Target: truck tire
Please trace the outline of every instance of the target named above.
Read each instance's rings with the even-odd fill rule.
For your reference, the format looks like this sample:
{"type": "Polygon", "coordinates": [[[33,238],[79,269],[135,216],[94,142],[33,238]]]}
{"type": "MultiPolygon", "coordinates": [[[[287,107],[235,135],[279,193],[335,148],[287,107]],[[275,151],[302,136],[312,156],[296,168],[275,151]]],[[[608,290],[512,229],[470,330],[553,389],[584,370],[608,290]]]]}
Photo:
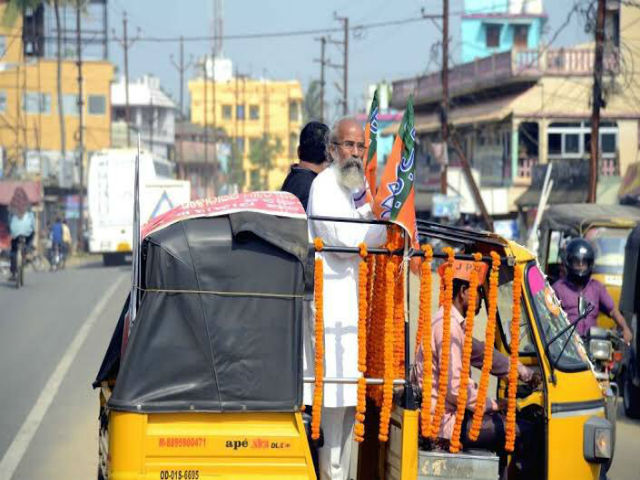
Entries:
{"type": "Polygon", "coordinates": [[[632,372],[626,371],[624,372],[623,387],[623,403],[626,416],[636,419],[640,419],[640,387],[635,386],[632,379],[633,375],[632,372]]]}

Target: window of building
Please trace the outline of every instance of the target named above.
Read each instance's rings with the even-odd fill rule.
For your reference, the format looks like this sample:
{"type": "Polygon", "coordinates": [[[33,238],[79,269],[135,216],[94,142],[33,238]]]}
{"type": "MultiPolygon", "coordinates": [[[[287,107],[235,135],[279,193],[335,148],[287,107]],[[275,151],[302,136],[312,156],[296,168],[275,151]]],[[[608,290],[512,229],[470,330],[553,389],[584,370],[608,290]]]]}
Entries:
{"type": "Polygon", "coordinates": [[[51,111],[51,97],[49,93],[29,92],[23,93],[22,106],[23,111],[29,114],[36,114],[40,113],[49,114],[51,111]]]}
{"type": "Polygon", "coordinates": [[[106,99],[104,95],[88,95],[88,99],[87,103],[88,107],[88,114],[93,115],[104,115],[106,112],[106,99]]]}
{"type": "Polygon", "coordinates": [[[291,101],[290,103],[289,101],[289,120],[293,122],[296,122],[300,120],[300,106],[299,102],[295,101],[291,101]]]}
{"type": "Polygon", "coordinates": [[[79,116],[78,101],[78,96],[74,94],[63,94],[62,100],[64,115],[67,116],[79,116]]]}
{"type": "MultiPolygon", "coordinates": [[[[548,153],[550,158],[586,158],[590,155],[591,145],[591,129],[590,122],[585,121],[583,122],[556,122],[549,125],[548,130],[548,153]]],[[[608,158],[615,157],[617,151],[618,139],[618,129],[615,122],[603,122],[600,126],[599,135],[600,145],[599,147],[602,158],[608,158]]]]}
{"type": "Polygon", "coordinates": [[[243,105],[237,105],[236,108],[236,118],[239,120],[243,120],[245,117],[245,106],[243,105]]]}
{"type": "Polygon", "coordinates": [[[249,139],[249,152],[253,152],[254,151],[260,147],[260,140],[262,140],[258,137],[254,137],[249,139]]]}
{"type": "Polygon", "coordinates": [[[231,120],[232,118],[232,106],[230,105],[222,105],[222,118],[226,120],[231,120]]]}
{"type": "Polygon", "coordinates": [[[514,47],[524,49],[528,47],[528,41],[529,25],[515,25],[513,32],[513,43],[514,47]]]}
{"type": "Polygon", "coordinates": [[[487,24],[485,27],[485,38],[486,46],[492,48],[499,47],[500,41],[501,25],[497,24],[487,24]]]}
{"type": "Polygon", "coordinates": [[[289,155],[288,154],[289,158],[294,159],[297,157],[297,149],[298,137],[299,136],[294,133],[290,133],[289,140],[289,147],[288,151],[289,155]]]}
{"type": "Polygon", "coordinates": [[[251,105],[250,108],[250,119],[253,120],[258,120],[260,116],[259,113],[259,106],[257,105],[251,105]]]}
{"type": "Polygon", "coordinates": [[[564,153],[569,154],[580,154],[580,135],[577,133],[565,133],[564,136],[564,153]]]}
{"type": "Polygon", "coordinates": [[[0,112],[6,112],[7,104],[7,94],[6,90],[0,90],[0,112]]]}
{"type": "Polygon", "coordinates": [[[244,137],[236,137],[236,147],[239,154],[244,155],[245,145],[245,141],[244,137]]]}
{"type": "Polygon", "coordinates": [[[6,53],[7,44],[6,41],[6,36],[4,35],[0,35],[0,57],[3,57],[6,53]]]}

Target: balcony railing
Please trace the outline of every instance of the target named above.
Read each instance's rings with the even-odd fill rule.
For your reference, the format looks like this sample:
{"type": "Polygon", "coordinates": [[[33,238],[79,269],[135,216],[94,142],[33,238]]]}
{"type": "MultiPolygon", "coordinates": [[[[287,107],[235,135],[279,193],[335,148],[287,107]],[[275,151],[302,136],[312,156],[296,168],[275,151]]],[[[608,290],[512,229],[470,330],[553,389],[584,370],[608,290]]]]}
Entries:
{"type": "MultiPolygon", "coordinates": [[[[456,66],[449,71],[449,89],[451,97],[470,91],[496,87],[503,84],[534,81],[544,75],[573,76],[589,76],[593,74],[594,53],[593,49],[582,48],[574,49],[569,48],[551,49],[542,49],[530,50],[513,50],[493,55],[456,66]]],[[[438,101],[441,96],[441,73],[437,72],[424,76],[393,81],[392,107],[404,108],[410,94],[414,95],[416,103],[426,103],[438,101]]],[[[609,49],[604,54],[603,65],[605,74],[615,74],[619,72],[620,61],[618,49],[609,49]]]]}

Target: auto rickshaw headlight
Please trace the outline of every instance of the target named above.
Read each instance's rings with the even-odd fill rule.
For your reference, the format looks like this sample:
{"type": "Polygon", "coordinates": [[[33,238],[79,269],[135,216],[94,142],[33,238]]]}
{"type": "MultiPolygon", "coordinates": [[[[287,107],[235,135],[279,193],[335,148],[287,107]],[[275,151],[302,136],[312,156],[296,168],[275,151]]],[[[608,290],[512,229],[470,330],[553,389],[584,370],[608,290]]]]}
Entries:
{"type": "Polygon", "coordinates": [[[589,349],[592,357],[597,360],[610,360],[612,353],[612,345],[610,341],[606,340],[595,340],[593,339],[589,341],[589,349]]]}
{"type": "Polygon", "coordinates": [[[590,462],[597,463],[601,463],[605,462],[612,457],[612,427],[610,422],[604,418],[596,417],[592,417],[584,424],[584,440],[583,451],[585,459],[590,462]]]}

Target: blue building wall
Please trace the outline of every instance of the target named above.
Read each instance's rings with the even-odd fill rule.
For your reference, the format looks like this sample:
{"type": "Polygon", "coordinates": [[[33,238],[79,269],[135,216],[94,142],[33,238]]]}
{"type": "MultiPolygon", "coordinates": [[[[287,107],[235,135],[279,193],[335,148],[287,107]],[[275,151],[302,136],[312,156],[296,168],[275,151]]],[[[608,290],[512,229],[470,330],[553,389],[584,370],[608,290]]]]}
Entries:
{"type": "Polygon", "coordinates": [[[514,45],[514,31],[516,25],[528,25],[527,48],[535,49],[539,46],[543,27],[546,20],[546,15],[522,13],[516,14],[510,13],[510,0],[465,0],[465,11],[461,21],[461,63],[471,62],[476,58],[481,58],[511,50],[514,45]],[[489,25],[500,25],[499,41],[497,47],[486,47],[486,30],[489,25]]]}

